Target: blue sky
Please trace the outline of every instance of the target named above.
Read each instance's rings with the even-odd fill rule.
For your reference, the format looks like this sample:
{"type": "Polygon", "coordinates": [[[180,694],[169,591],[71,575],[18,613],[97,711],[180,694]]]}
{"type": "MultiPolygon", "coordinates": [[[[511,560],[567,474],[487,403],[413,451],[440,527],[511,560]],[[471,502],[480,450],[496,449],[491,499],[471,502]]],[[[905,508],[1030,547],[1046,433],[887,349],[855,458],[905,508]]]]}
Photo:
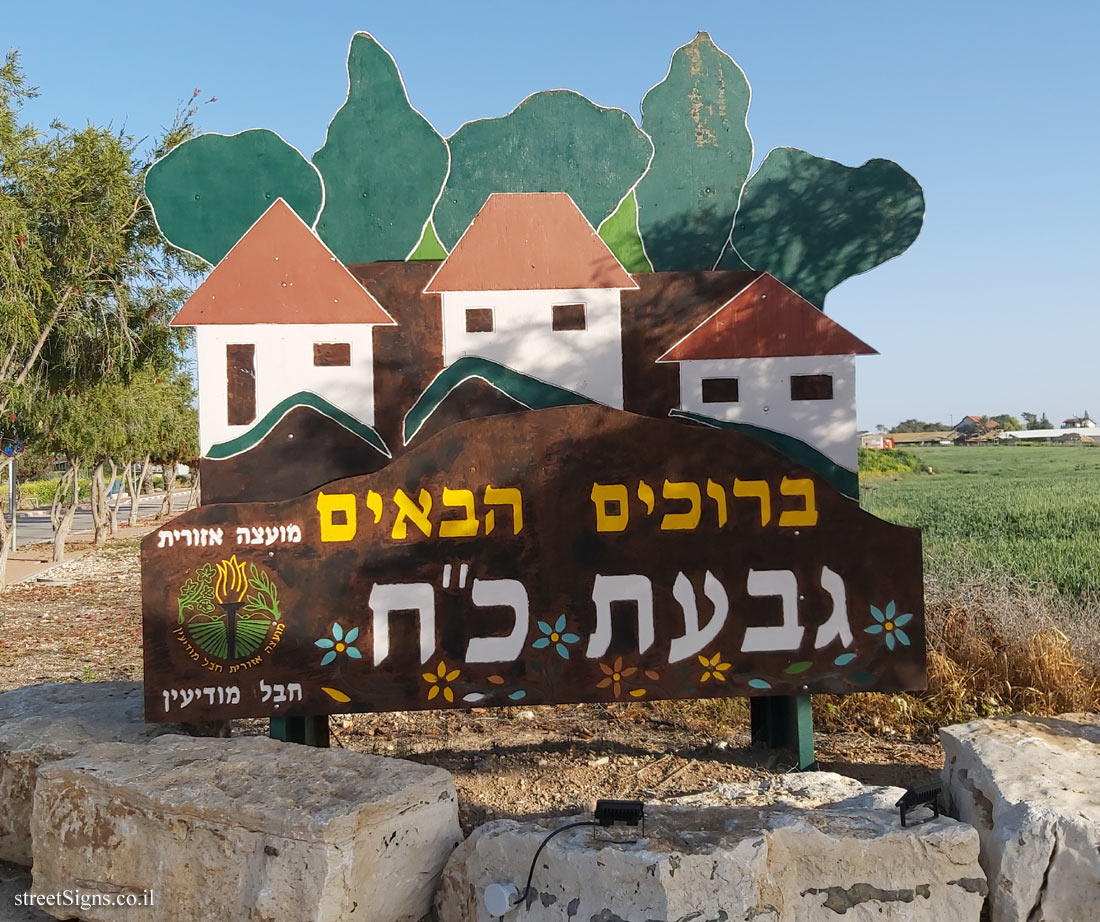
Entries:
{"type": "Polygon", "coordinates": [[[1098,297],[1092,284],[1100,254],[1100,70],[1094,64],[1100,5],[1091,3],[935,2],[669,2],[441,3],[302,2],[60,4],[49,8],[3,0],[0,46],[19,49],[28,78],[42,93],[26,112],[34,121],[111,122],[138,136],[154,136],[195,86],[218,99],[199,114],[202,129],[230,133],[253,127],[273,128],[309,156],[322,143],[327,122],[346,97],[346,47],[354,30],[371,31],[396,57],[414,104],[446,135],[467,119],[504,114],[530,92],[564,86],[639,116],[640,97],[665,74],[671,53],[703,28],[744,68],[754,92],[749,117],[758,163],[772,146],[791,145],[856,166],[874,156],[894,159],[920,180],[928,202],[924,231],[905,255],[841,285],[828,298],[825,311],[883,353],[858,362],[859,423],[865,428],[910,417],[944,421],[969,413],[1046,412],[1055,420],[1100,408],[1098,297]]]}

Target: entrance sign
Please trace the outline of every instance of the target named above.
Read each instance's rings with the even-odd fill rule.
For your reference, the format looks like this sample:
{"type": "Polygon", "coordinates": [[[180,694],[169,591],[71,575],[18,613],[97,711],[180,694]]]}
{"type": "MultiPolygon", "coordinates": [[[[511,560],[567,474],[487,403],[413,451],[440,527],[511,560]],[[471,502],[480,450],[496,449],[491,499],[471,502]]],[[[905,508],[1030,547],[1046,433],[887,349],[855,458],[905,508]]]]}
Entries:
{"type": "Polygon", "coordinates": [[[308,158],[267,129],[187,139],[150,168],[145,189],[164,236],[214,266],[172,322],[195,331],[203,505],[148,537],[142,547],[146,717],[181,722],[248,716],[310,717],[339,712],[754,695],[754,729],[808,715],[809,693],[924,688],[925,651],[920,533],[880,521],[858,508],[856,362],[876,350],[823,312],[830,289],[904,251],[921,231],[925,200],[913,176],[885,159],[853,168],[786,147],[767,154],[754,174],[747,77],[705,32],[681,47],[642,101],[642,121],[564,89],[531,94],[508,113],[482,113],[444,138],[410,100],[395,61],[373,36],[358,32],[349,43],[347,96],[330,121],[324,146],[308,158]]]}
{"type": "Polygon", "coordinates": [[[598,406],[577,406],[457,423],[375,474],[342,480],[282,503],[211,505],[187,513],[145,539],[142,550],[147,715],[162,721],[449,707],[923,688],[925,663],[920,531],[883,523],[815,475],[745,434],[647,418],[598,406]]]}

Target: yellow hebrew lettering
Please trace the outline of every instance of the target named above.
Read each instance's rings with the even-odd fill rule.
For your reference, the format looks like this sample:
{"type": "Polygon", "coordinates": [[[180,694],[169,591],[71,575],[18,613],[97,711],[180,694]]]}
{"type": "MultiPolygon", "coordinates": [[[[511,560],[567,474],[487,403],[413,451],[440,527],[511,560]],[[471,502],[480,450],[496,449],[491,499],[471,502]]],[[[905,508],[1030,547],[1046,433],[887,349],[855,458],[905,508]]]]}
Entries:
{"type": "Polygon", "coordinates": [[[408,537],[408,521],[412,522],[425,536],[431,536],[432,530],[432,524],[428,518],[432,505],[432,497],[425,489],[421,489],[418,496],[419,505],[413,501],[402,489],[397,489],[394,494],[394,502],[398,509],[398,514],[392,530],[392,538],[402,540],[408,537]]]}
{"type": "Polygon", "coordinates": [[[378,524],[381,520],[383,512],[383,498],[378,492],[371,490],[367,493],[366,504],[367,508],[374,514],[374,523],[378,524]]]}
{"type": "Polygon", "coordinates": [[[625,484],[603,484],[593,483],[590,495],[590,499],[594,505],[596,514],[596,526],[598,532],[620,532],[626,529],[629,518],[629,496],[625,484]],[[617,504],[615,511],[609,512],[608,508],[609,504],[617,504]]]}
{"type": "Polygon", "coordinates": [[[639,481],[637,492],[639,498],[645,505],[647,509],[647,515],[653,514],[655,503],[655,495],[651,486],[646,481],[639,481]]]}
{"type": "Polygon", "coordinates": [[[690,507],[686,512],[672,513],[665,513],[662,519],[661,530],[689,530],[697,527],[701,517],[701,496],[698,484],[693,482],[671,482],[666,479],[663,484],[662,495],[664,499],[687,499],[690,503],[690,507]]]}
{"type": "Polygon", "coordinates": [[[794,479],[783,476],[779,489],[784,496],[801,496],[804,500],[804,509],[781,511],[778,524],[782,527],[815,526],[818,520],[818,513],[815,503],[815,490],[813,480],[808,478],[794,479]]]}
{"type": "Polygon", "coordinates": [[[460,489],[454,490],[444,486],[443,491],[443,504],[448,507],[465,507],[465,517],[460,519],[444,520],[440,522],[438,534],[442,537],[457,537],[476,536],[479,529],[479,521],[475,513],[475,500],[472,490],[466,489],[460,489]]]}
{"type": "Polygon", "coordinates": [[[763,480],[742,480],[735,478],[733,488],[733,496],[740,498],[757,498],[760,503],[760,515],[762,527],[767,525],[771,518],[771,512],[770,493],[767,481],[763,480]]]}
{"type": "Polygon", "coordinates": [[[717,523],[720,528],[726,524],[728,516],[726,494],[723,486],[708,478],[706,488],[707,495],[715,502],[717,509],[717,523]]]}
{"type": "MultiPolygon", "coordinates": [[[[523,528],[522,497],[520,489],[512,487],[498,488],[486,486],[484,492],[484,504],[489,505],[511,505],[513,510],[513,534],[519,534],[523,528]]],[[[488,534],[491,530],[489,526],[489,516],[492,512],[486,514],[486,533],[488,534]]]]}
{"type": "Polygon", "coordinates": [[[356,503],[354,494],[327,494],[320,492],[317,499],[317,509],[319,513],[321,537],[322,543],[350,541],[354,538],[357,530],[356,519],[356,503]],[[340,523],[334,521],[335,513],[343,513],[344,522],[340,523]]]}

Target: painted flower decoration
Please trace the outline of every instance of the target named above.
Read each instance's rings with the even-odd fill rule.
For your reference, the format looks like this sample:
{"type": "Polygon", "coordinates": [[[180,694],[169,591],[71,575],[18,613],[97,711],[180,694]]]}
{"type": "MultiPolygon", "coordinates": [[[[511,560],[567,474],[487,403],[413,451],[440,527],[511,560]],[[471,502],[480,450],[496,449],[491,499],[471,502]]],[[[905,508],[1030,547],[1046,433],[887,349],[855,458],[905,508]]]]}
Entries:
{"type": "Polygon", "coordinates": [[[708,681],[712,678],[718,681],[725,682],[725,676],[722,674],[732,668],[731,663],[723,662],[721,653],[716,653],[709,659],[702,655],[698,655],[698,660],[705,670],[700,677],[700,682],[704,683],[708,681]]]}
{"type": "Polygon", "coordinates": [[[906,646],[910,645],[910,640],[902,628],[912,620],[913,615],[909,613],[897,615],[895,601],[890,601],[884,612],[872,605],[870,609],[872,616],[877,622],[864,629],[866,633],[873,634],[885,633],[885,641],[888,649],[893,650],[898,642],[906,646]]]}
{"type": "Polygon", "coordinates": [[[427,700],[431,701],[441,693],[447,702],[454,703],[454,692],[448,683],[454,682],[460,675],[460,669],[447,670],[445,661],[441,660],[434,673],[423,673],[422,677],[429,685],[427,700]]]}
{"type": "Polygon", "coordinates": [[[345,653],[350,659],[361,659],[362,655],[358,649],[350,645],[355,642],[359,634],[359,627],[353,628],[345,633],[339,622],[334,622],[331,630],[332,638],[321,638],[314,642],[317,647],[327,650],[321,661],[322,666],[332,663],[340,653],[345,653]]]}
{"type": "Polygon", "coordinates": [[[578,642],[580,638],[574,633],[564,631],[567,625],[566,615],[561,614],[553,626],[544,621],[538,621],[538,627],[544,636],[537,638],[532,645],[534,649],[543,649],[553,644],[559,656],[564,659],[569,659],[569,652],[566,644],[572,644],[578,642]]]}
{"type": "Polygon", "coordinates": [[[215,575],[215,569],[211,563],[206,563],[196,571],[196,576],[201,580],[207,582],[212,582],[215,575]]]}
{"type": "Polygon", "coordinates": [[[617,657],[611,666],[600,663],[600,668],[605,677],[597,683],[597,688],[613,687],[613,694],[617,699],[621,694],[621,681],[633,675],[637,671],[636,667],[623,668],[622,657],[617,657]]]}

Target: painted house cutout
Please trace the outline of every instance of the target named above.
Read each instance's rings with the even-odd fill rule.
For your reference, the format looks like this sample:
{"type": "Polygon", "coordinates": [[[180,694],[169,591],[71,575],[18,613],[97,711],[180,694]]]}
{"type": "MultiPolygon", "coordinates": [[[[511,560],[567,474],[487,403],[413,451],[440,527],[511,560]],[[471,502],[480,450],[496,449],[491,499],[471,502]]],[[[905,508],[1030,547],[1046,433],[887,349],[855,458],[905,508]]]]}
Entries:
{"type": "Polygon", "coordinates": [[[356,280],[282,198],[278,198],[216,266],[173,319],[172,326],[194,326],[201,399],[199,403],[200,454],[207,457],[212,446],[237,438],[288,398],[304,392],[368,427],[375,421],[373,327],[395,323],[375,298],[356,280]]]}
{"type": "Polygon", "coordinates": [[[468,356],[489,359],[521,373],[567,389],[618,409],[623,407],[621,292],[639,287],[570,198],[566,193],[495,193],[487,200],[423,292],[442,296],[444,366],[468,356]]]}
{"type": "Polygon", "coordinates": [[[855,356],[878,353],[771,275],[765,273],[749,284],[659,358],[658,363],[680,363],[680,409],[713,419],[754,425],[800,438],[846,469],[855,470],[858,464],[855,395],[855,356]]]}

